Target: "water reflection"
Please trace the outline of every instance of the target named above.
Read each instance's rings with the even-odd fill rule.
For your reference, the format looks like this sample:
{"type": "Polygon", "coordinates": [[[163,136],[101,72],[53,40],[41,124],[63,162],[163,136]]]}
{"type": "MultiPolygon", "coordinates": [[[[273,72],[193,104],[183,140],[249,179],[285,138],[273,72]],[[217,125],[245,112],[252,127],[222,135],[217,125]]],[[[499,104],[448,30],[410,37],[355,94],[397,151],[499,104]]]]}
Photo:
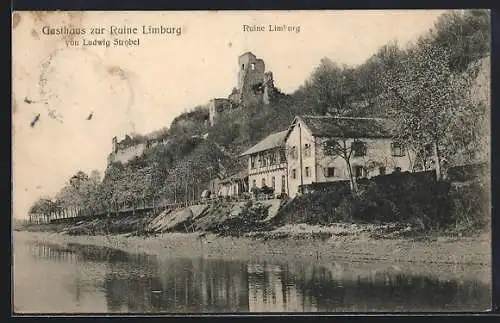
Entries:
{"type": "Polygon", "coordinates": [[[198,259],[177,259],[173,261],[157,262],[150,272],[139,270],[132,277],[123,271],[134,271],[133,266],[120,267],[119,263],[111,263],[105,277],[105,286],[108,306],[111,311],[156,312],[231,312],[248,310],[247,287],[246,280],[239,273],[243,272],[241,263],[225,263],[219,260],[209,261],[198,259]]]}
{"type": "Polygon", "coordinates": [[[325,312],[338,311],[470,311],[483,310],[489,308],[489,285],[480,281],[468,280],[460,281],[452,280],[448,281],[424,276],[413,276],[397,271],[384,271],[366,270],[357,272],[339,264],[324,266],[302,263],[275,264],[209,259],[159,259],[155,256],[129,253],[113,249],[72,244],[62,246],[34,242],[15,247],[14,270],[14,301],[22,304],[22,311],[57,312],[181,312],[274,312],[317,311],[325,312]],[[16,268],[29,267],[29,274],[18,279],[16,268]],[[40,279],[46,280],[47,285],[35,284],[40,279]],[[34,297],[36,293],[48,295],[52,297],[34,297]]]}

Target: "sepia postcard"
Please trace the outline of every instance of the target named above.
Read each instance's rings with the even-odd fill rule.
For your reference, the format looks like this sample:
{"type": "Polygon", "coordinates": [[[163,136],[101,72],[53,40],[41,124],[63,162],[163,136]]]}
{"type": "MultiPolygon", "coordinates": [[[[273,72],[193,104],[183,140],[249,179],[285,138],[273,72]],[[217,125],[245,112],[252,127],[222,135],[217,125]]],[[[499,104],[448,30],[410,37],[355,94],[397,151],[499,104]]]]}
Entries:
{"type": "Polygon", "coordinates": [[[253,313],[484,312],[491,311],[490,58],[490,10],[462,10],[162,11],[110,12],[18,11],[12,12],[12,135],[13,143],[12,314],[156,314],[253,313]]]}

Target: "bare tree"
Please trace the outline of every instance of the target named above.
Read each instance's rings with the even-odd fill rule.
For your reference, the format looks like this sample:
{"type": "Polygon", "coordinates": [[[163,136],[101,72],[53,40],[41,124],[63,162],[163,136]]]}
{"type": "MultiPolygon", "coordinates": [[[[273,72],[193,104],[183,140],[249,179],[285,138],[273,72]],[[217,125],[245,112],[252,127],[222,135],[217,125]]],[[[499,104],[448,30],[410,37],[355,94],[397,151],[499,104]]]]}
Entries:
{"type": "Polygon", "coordinates": [[[356,176],[354,176],[351,162],[352,158],[357,152],[359,149],[366,150],[365,143],[356,139],[340,138],[335,139],[328,139],[323,142],[323,147],[324,155],[333,158],[340,158],[344,160],[348,173],[351,190],[352,192],[356,193],[358,189],[356,180],[356,176]]]}

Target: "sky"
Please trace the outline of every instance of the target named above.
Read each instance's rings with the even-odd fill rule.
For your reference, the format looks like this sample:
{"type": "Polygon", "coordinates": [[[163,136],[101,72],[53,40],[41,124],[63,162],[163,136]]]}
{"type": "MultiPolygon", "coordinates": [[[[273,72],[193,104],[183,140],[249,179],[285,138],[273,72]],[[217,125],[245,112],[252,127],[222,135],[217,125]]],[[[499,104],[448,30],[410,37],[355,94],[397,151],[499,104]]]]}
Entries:
{"type": "Polygon", "coordinates": [[[12,44],[13,78],[12,108],[13,168],[13,217],[25,218],[30,205],[41,196],[54,196],[79,169],[88,173],[97,168],[103,175],[111,148],[112,137],[117,136],[120,141],[128,132],[147,133],[168,126],[176,116],[198,105],[207,103],[211,98],[226,97],[237,84],[238,56],[248,50],[265,61],[266,69],[273,72],[275,85],[286,93],[291,93],[305,81],[323,57],[327,57],[339,64],[356,65],[361,64],[387,42],[395,40],[403,46],[429,30],[444,11],[431,10],[391,11],[348,11],[197,12],[55,12],[51,13],[15,12],[13,18],[12,44]],[[181,35],[167,34],[109,35],[111,26],[120,27],[181,27],[181,35]],[[139,45],[126,47],[87,46],[91,40],[108,40],[112,43],[115,38],[126,39],[139,39],[139,45]],[[87,34],[75,36],[44,34],[48,27],[54,29],[63,27],[85,29],[87,34]],[[276,32],[268,31],[269,25],[295,26],[294,31],[276,32]],[[243,31],[243,25],[264,26],[267,30],[260,32],[243,31]],[[90,35],[90,29],[105,28],[103,35],[90,35]],[[67,40],[79,41],[79,45],[73,46],[67,40]]]}

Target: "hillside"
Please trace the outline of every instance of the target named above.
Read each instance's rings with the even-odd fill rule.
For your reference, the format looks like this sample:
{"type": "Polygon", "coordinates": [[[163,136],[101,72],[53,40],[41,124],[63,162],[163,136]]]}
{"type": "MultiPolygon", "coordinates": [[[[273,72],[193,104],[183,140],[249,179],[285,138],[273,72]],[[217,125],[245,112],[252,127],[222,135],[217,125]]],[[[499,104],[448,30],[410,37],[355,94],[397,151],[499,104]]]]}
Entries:
{"type": "Polygon", "coordinates": [[[390,117],[402,115],[406,108],[416,111],[422,108],[416,98],[429,96],[427,81],[433,75],[425,73],[440,71],[438,76],[442,83],[436,85],[436,92],[447,94],[456,89],[452,94],[460,97],[461,102],[467,102],[464,107],[451,113],[444,111],[433,111],[447,118],[442,140],[444,157],[452,164],[464,163],[484,158],[485,140],[490,133],[482,131],[489,117],[489,71],[490,31],[489,12],[484,10],[467,10],[448,13],[442,16],[431,31],[406,48],[401,48],[395,43],[388,43],[360,66],[342,66],[325,57],[313,71],[310,77],[293,93],[285,94],[278,90],[265,104],[252,104],[223,114],[213,126],[208,122],[210,110],[205,106],[200,106],[175,118],[169,128],[161,129],[149,135],[135,135],[133,140],[140,141],[150,137],[169,138],[168,143],[147,148],[142,155],[125,164],[112,162],[106,170],[102,181],[98,180],[83,186],[69,185],[61,190],[72,193],[58,195],[55,204],[65,206],[78,204],[82,207],[98,208],[111,203],[126,204],[136,200],[154,200],[180,201],[198,198],[211,179],[218,175],[234,173],[245,166],[245,162],[236,156],[271,133],[286,129],[297,114],[327,114],[372,117],[390,117]],[[404,70],[414,70],[423,77],[404,83],[404,70]],[[395,95],[397,91],[412,99],[410,107],[404,107],[395,95]],[[424,56],[434,51],[442,53],[442,57],[424,56]],[[429,62],[434,64],[432,68],[426,68],[429,62]],[[463,129],[470,129],[469,133],[464,133],[463,129]],[[419,85],[410,82],[425,82],[419,85]]]}

